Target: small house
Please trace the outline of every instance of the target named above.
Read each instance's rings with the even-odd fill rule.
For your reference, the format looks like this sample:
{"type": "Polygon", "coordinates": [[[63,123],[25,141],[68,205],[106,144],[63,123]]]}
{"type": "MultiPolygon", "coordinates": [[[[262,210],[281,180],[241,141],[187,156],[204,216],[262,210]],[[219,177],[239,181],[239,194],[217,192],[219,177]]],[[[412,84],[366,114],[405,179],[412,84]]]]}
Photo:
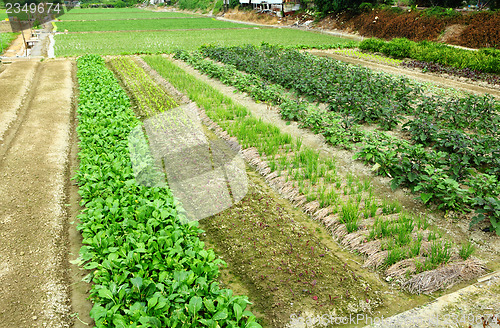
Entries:
{"type": "Polygon", "coordinates": [[[252,6],[253,9],[262,12],[284,12],[285,14],[289,14],[300,9],[300,5],[299,0],[238,0],[242,6],[252,6]]]}

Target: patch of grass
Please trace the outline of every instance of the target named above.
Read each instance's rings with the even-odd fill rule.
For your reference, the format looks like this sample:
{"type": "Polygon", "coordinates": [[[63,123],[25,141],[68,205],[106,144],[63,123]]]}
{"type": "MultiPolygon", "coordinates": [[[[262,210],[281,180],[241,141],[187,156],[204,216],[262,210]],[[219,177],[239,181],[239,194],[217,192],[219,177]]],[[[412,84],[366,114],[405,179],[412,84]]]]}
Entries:
{"type": "Polygon", "coordinates": [[[334,189],[328,189],[324,186],[321,186],[319,190],[319,198],[320,206],[322,207],[326,207],[337,204],[339,200],[339,196],[334,189]]]}
{"type": "MultiPolygon", "coordinates": [[[[20,33],[1,32],[0,35],[0,52],[2,48],[4,52],[9,46],[17,37],[19,34],[20,33]]],[[[0,54],[3,54],[1,51],[0,54]]]]}
{"type": "Polygon", "coordinates": [[[396,200],[392,201],[385,199],[383,200],[382,201],[382,209],[384,214],[392,214],[399,213],[401,210],[401,204],[396,200]]]}
{"type": "Polygon", "coordinates": [[[448,262],[451,256],[451,245],[448,241],[444,241],[436,240],[432,243],[431,248],[431,250],[430,255],[428,259],[431,263],[436,265],[448,262]]]}
{"type": "Polygon", "coordinates": [[[399,247],[394,247],[388,251],[388,254],[385,263],[388,267],[406,258],[407,251],[403,248],[399,247]]]}
{"type": "Polygon", "coordinates": [[[459,251],[459,255],[463,260],[467,260],[475,251],[475,247],[474,246],[471,242],[467,242],[463,244],[462,244],[460,249],[459,251]]]}
{"type": "Polygon", "coordinates": [[[359,213],[359,209],[357,204],[350,201],[342,205],[341,211],[340,222],[345,224],[348,232],[351,233],[358,230],[359,226],[358,227],[359,213]]]}
{"type": "Polygon", "coordinates": [[[419,255],[420,253],[421,246],[423,237],[421,236],[423,235],[419,235],[415,241],[414,239],[412,243],[411,243],[409,248],[409,252],[408,256],[411,257],[415,257],[419,255]]]}
{"type": "Polygon", "coordinates": [[[438,231],[431,231],[428,237],[428,241],[431,241],[436,240],[442,237],[442,234],[438,231]]]}
{"type": "Polygon", "coordinates": [[[215,44],[228,46],[249,43],[258,45],[265,42],[287,46],[302,45],[318,46],[327,44],[344,43],[348,42],[347,40],[328,35],[299,30],[285,29],[261,28],[257,29],[206,30],[181,31],[173,29],[167,33],[158,31],[133,33],[127,32],[101,33],[74,33],[56,35],[55,51],[57,56],[76,56],[86,54],[117,55],[124,54],[148,54],[171,53],[179,49],[192,50],[198,49],[202,44],[215,44]]]}
{"type": "Polygon", "coordinates": [[[424,216],[420,215],[419,215],[416,221],[416,222],[418,229],[426,230],[428,228],[429,224],[427,220],[424,216]]]}

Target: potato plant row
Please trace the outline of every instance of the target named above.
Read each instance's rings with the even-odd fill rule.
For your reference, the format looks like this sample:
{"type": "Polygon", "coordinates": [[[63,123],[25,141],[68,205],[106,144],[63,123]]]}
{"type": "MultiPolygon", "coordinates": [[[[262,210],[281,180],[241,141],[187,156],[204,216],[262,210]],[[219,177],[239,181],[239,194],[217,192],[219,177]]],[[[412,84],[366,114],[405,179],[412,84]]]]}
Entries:
{"type": "MultiPolygon", "coordinates": [[[[287,55],[278,56],[248,70],[258,72],[254,74],[242,74],[235,67],[245,70],[248,65],[253,65],[253,59],[247,61],[249,48],[234,48],[203,48],[204,53],[235,66],[217,64],[205,59],[198,53],[178,52],[177,56],[209,75],[249,93],[258,100],[280,105],[283,118],[298,120],[305,127],[311,128],[314,132],[323,134],[328,141],[335,145],[341,145],[358,149],[356,157],[374,165],[378,168],[378,173],[393,177],[392,188],[404,185],[421,192],[421,198],[424,203],[435,202],[439,207],[458,211],[477,210],[477,214],[471,222],[471,226],[485,219],[489,221],[496,232],[500,235],[500,203],[497,198],[500,193],[499,175],[500,171],[500,157],[498,152],[500,142],[498,138],[497,127],[500,117],[498,113],[498,103],[488,97],[469,96],[439,102],[434,96],[421,96],[420,101],[408,110],[418,117],[404,124],[414,142],[410,142],[391,136],[381,131],[362,131],[359,124],[364,122],[343,112],[321,110],[304,102],[290,100],[292,94],[286,93],[281,84],[290,88],[290,84],[280,83],[274,84],[269,81],[281,81],[279,78],[300,80],[300,77],[285,77],[283,72],[278,71],[278,67],[287,55]],[[426,143],[428,135],[433,139],[426,143]],[[430,129],[434,129],[431,134],[426,132],[430,129]]],[[[324,59],[311,59],[309,55],[294,54],[303,61],[315,61],[324,59]]],[[[329,84],[317,76],[315,84],[319,87],[329,84]]],[[[344,106],[357,106],[346,99],[344,106]]],[[[306,94],[309,89],[305,89],[299,94],[306,94]]],[[[349,73],[355,69],[346,68],[349,73]]],[[[302,86],[311,84],[311,80],[302,86]]],[[[331,94],[336,91],[332,87],[331,94]]]]}
{"type": "Polygon", "coordinates": [[[300,52],[296,50],[266,45],[259,47],[249,45],[240,47],[225,47],[209,46],[201,48],[201,54],[219,62],[233,65],[238,69],[261,77],[271,83],[275,83],[294,91],[308,98],[313,101],[328,102],[334,111],[348,113],[360,122],[376,123],[385,129],[393,129],[399,122],[402,114],[410,112],[414,103],[414,99],[419,97],[422,90],[404,77],[394,77],[380,73],[374,73],[368,69],[344,63],[328,58],[323,58],[300,52]]]}
{"type": "Polygon", "coordinates": [[[168,188],[148,187],[136,184],[129,154],[127,138],[132,129],[140,124],[130,107],[130,100],[100,56],[87,55],[78,59],[79,106],[77,131],[80,142],[80,167],[75,178],[78,184],[84,210],[79,216],[80,223],[78,227],[83,237],[83,244],[76,262],[92,272],[85,279],[92,284],[90,298],[94,304],[90,314],[98,327],[260,327],[252,313],[245,310],[249,302],[246,296],[233,296],[231,289],[220,289],[217,279],[219,272],[218,265],[224,264],[211,249],[204,249],[204,243],[197,238],[201,232],[196,222],[185,222],[177,202],[168,188]]]}

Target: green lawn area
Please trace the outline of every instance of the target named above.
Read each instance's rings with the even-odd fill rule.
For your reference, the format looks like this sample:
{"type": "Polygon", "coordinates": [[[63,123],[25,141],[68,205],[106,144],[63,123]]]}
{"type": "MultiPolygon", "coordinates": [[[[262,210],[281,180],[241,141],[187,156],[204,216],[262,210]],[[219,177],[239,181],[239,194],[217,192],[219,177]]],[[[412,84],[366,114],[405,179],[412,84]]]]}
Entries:
{"type": "Polygon", "coordinates": [[[353,42],[349,40],[325,34],[285,28],[256,28],[254,29],[210,30],[177,31],[139,32],[134,33],[126,32],[105,33],[61,34],[56,36],[55,52],[57,56],[77,56],[87,54],[112,55],[147,53],[170,53],[178,49],[194,50],[204,44],[235,45],[250,44],[259,44],[266,42],[271,44],[292,45],[304,45],[315,46],[353,42]]]}
{"type": "Polygon", "coordinates": [[[201,18],[174,19],[153,19],[131,20],[92,21],[64,21],[56,23],[59,31],[67,30],[71,32],[100,31],[116,31],[139,30],[164,30],[187,29],[223,28],[249,28],[249,25],[232,23],[230,22],[217,20],[212,18],[203,17],[201,18]]]}
{"type": "Polygon", "coordinates": [[[6,13],[5,9],[0,9],[0,20],[4,20],[8,17],[6,13]]]}
{"type": "Polygon", "coordinates": [[[109,20],[132,19],[161,18],[171,18],[194,17],[200,17],[184,13],[172,12],[155,12],[143,10],[141,11],[128,12],[124,12],[84,13],[78,13],[73,10],[57,18],[63,20],[83,20],[87,21],[94,20],[94,21],[101,20],[109,20]]]}
{"type": "Polygon", "coordinates": [[[0,35],[0,55],[2,54],[11,43],[19,34],[20,33],[11,33],[1,32],[0,35]]]}

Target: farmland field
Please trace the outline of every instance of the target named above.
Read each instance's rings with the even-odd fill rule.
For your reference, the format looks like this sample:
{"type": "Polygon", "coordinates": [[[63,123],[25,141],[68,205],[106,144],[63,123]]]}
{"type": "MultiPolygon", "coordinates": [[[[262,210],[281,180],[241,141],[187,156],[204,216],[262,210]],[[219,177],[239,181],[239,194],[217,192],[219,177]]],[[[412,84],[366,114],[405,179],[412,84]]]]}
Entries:
{"type": "Polygon", "coordinates": [[[57,18],[64,21],[71,20],[81,20],[85,21],[104,20],[115,20],[138,19],[158,19],[179,18],[198,17],[200,16],[183,13],[173,12],[156,12],[148,11],[140,10],[142,11],[106,12],[88,12],[86,13],[81,10],[74,9],[69,12],[57,18]]]}
{"type": "Polygon", "coordinates": [[[187,19],[159,19],[113,20],[108,21],[104,20],[94,21],[90,20],[82,21],[65,21],[56,23],[59,31],[67,30],[71,32],[102,31],[115,31],[138,30],[166,30],[189,29],[217,29],[222,28],[226,29],[233,28],[251,28],[251,26],[243,24],[239,24],[217,20],[210,18],[191,18],[187,19]]]}
{"type": "Polygon", "coordinates": [[[177,31],[159,32],[138,32],[133,34],[125,32],[90,34],[65,34],[55,35],[56,43],[55,48],[57,56],[76,56],[87,53],[103,55],[111,55],[145,53],[171,53],[178,49],[194,50],[203,44],[236,45],[243,43],[259,44],[263,42],[278,43],[287,46],[299,45],[318,46],[338,44],[347,44],[351,41],[328,35],[297,30],[285,29],[277,30],[266,28],[250,29],[212,30],[177,31]]]}
{"type": "MultiPolygon", "coordinates": [[[[2,32],[0,35],[0,51],[1,49],[5,50],[11,43],[19,34],[19,33],[6,32],[2,32]]],[[[1,52],[0,54],[1,56],[1,52]]]]}
{"type": "Polygon", "coordinates": [[[132,13],[136,13],[140,14],[145,12],[145,11],[139,8],[75,8],[68,11],[66,12],[73,14],[113,14],[132,13]]]}
{"type": "MultiPolygon", "coordinates": [[[[273,328],[310,327],[309,321],[319,321],[319,326],[360,327],[401,312],[403,317],[380,323],[379,327],[403,326],[423,316],[459,314],[464,327],[496,327],[500,276],[500,173],[499,147],[500,101],[489,95],[478,95],[418,82],[406,76],[395,76],[314,54],[321,52],[393,68],[403,61],[355,49],[359,42],[302,29],[253,26],[182,13],[126,9],[74,9],[55,22],[58,32],[42,46],[54,48],[57,58],[15,58],[0,65],[0,143],[0,285],[0,327],[205,327],[273,328]]],[[[449,322],[420,326],[450,327],[449,322]]]]}

